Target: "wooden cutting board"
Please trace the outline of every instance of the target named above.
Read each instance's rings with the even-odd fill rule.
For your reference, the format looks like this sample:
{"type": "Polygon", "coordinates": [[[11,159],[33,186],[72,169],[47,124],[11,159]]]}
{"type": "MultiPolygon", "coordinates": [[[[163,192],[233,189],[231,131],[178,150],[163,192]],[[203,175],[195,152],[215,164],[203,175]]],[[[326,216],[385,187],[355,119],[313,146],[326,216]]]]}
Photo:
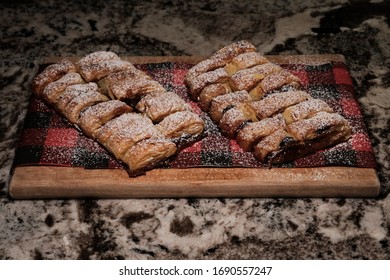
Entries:
{"type": "MultiPolygon", "coordinates": [[[[155,198],[178,197],[373,197],[379,194],[380,183],[375,169],[367,168],[335,167],[307,168],[194,168],[178,169],[156,169],[136,178],[129,178],[125,170],[113,169],[96,170],[70,167],[34,166],[14,167],[9,189],[10,195],[16,199],[85,198],[155,198]]],[[[310,55],[308,56],[267,56],[271,61],[277,63],[287,63],[295,61],[305,62],[312,65],[327,63],[331,61],[344,61],[344,57],[340,55],[310,55]]],[[[198,62],[203,57],[129,57],[128,60],[134,63],[170,62],[177,61],[192,63],[198,62]]],[[[57,61],[58,58],[45,59],[45,62],[57,61]]]]}

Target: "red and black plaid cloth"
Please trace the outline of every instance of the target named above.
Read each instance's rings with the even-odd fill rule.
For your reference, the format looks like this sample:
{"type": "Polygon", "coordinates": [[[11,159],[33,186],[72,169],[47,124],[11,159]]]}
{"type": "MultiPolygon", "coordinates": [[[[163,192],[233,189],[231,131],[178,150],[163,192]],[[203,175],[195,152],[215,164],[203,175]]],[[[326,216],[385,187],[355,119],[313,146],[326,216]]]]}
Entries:
{"type": "MultiPolygon", "coordinates": [[[[376,162],[370,141],[365,128],[358,102],[355,97],[351,77],[345,64],[340,62],[334,62],[326,64],[318,65],[290,64],[281,66],[290,71],[301,79],[304,89],[314,97],[323,99],[337,112],[344,116],[350,123],[353,129],[353,136],[349,141],[282,165],[279,167],[304,167],[337,166],[376,168],[376,162]]],[[[125,168],[113,156],[93,140],[85,136],[37,98],[32,97],[25,121],[24,127],[14,162],[14,166],[33,165],[44,165],[95,168],[125,168]]],[[[135,65],[140,69],[146,72],[159,82],[167,89],[177,93],[190,103],[195,110],[204,117],[207,123],[207,130],[206,137],[181,151],[168,163],[161,167],[181,168],[196,167],[265,167],[249,152],[243,152],[235,140],[230,140],[221,135],[217,127],[188,97],[186,88],[183,82],[186,71],[194,65],[174,62],[135,65]]]]}

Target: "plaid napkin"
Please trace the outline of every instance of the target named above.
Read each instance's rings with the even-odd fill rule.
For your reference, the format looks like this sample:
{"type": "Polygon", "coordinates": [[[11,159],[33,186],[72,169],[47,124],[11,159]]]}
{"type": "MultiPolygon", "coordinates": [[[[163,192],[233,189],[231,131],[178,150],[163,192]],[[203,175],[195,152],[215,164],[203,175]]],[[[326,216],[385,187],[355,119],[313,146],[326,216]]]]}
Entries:
{"type": "MultiPolygon", "coordinates": [[[[299,77],[305,90],[313,97],[323,99],[337,112],[344,116],[350,123],[353,129],[353,135],[349,141],[327,149],[322,150],[278,167],[305,167],[340,166],[376,168],[375,156],[365,127],[359,105],[355,97],[351,77],[345,64],[341,62],[333,62],[321,65],[287,64],[281,66],[299,77]]],[[[21,137],[14,161],[14,166],[37,165],[44,165],[95,168],[125,168],[114,157],[95,141],[85,136],[40,100],[33,96],[30,102],[21,137]]],[[[254,158],[252,152],[244,152],[236,142],[222,136],[218,128],[200,108],[188,97],[186,88],[183,82],[185,74],[194,65],[178,62],[140,64],[136,66],[164,85],[167,90],[173,91],[180,95],[205,119],[207,126],[205,137],[201,140],[182,150],[170,161],[161,166],[161,168],[216,167],[267,167],[254,158]]]]}

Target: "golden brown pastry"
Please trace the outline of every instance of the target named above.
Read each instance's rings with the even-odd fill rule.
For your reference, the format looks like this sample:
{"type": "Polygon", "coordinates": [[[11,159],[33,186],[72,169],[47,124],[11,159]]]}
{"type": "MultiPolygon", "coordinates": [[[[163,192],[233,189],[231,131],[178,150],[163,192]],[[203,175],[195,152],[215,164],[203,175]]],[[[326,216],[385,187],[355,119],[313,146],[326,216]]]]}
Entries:
{"type": "Polygon", "coordinates": [[[106,101],[109,99],[100,93],[96,84],[94,83],[90,83],[88,84],[80,84],[68,86],[62,93],[59,97],[57,104],[54,105],[60,113],[66,117],[69,122],[73,124],[77,124],[80,116],[81,111],[95,104],[101,102],[106,101]]]}
{"type": "Polygon", "coordinates": [[[186,83],[191,82],[192,78],[193,79],[201,74],[223,67],[230,62],[235,57],[243,53],[249,52],[253,52],[256,50],[255,46],[246,40],[241,40],[243,41],[236,42],[224,47],[218,51],[208,59],[202,61],[193,67],[187,72],[185,80],[186,83]]]}
{"type": "Polygon", "coordinates": [[[199,100],[198,104],[201,109],[206,112],[209,111],[209,108],[212,101],[215,97],[226,94],[232,91],[229,84],[227,83],[215,83],[217,84],[212,84],[205,87],[201,92],[199,96],[199,100]]]}
{"type": "Polygon", "coordinates": [[[167,116],[180,111],[184,111],[190,109],[189,105],[180,97],[176,93],[170,92],[153,92],[143,97],[136,105],[136,109],[147,116],[155,123],[157,123],[164,119],[167,116]]]}
{"type": "Polygon", "coordinates": [[[256,51],[256,47],[253,44],[246,40],[240,40],[242,41],[235,42],[222,48],[214,53],[211,57],[212,59],[224,61],[225,63],[226,64],[230,62],[233,58],[243,53],[256,51]]]}
{"type": "Polygon", "coordinates": [[[243,128],[247,124],[250,122],[257,122],[258,120],[252,108],[246,103],[241,103],[226,111],[223,115],[219,123],[219,126],[223,134],[229,138],[235,138],[239,130],[243,128]]]}
{"type": "Polygon", "coordinates": [[[59,79],[48,84],[44,89],[42,93],[42,98],[48,103],[52,105],[58,104],[57,103],[60,96],[67,87],[73,85],[81,84],[85,83],[80,74],[76,73],[68,73],[59,79]]]}
{"type": "Polygon", "coordinates": [[[235,106],[241,103],[251,101],[250,95],[245,91],[237,91],[235,92],[234,92],[219,96],[213,99],[210,106],[209,115],[211,118],[215,123],[219,123],[219,122],[223,115],[226,110],[235,106]]]}
{"type": "Polygon", "coordinates": [[[340,115],[333,113],[321,112],[311,118],[307,119],[291,124],[287,127],[287,131],[275,133],[265,138],[255,146],[255,156],[260,160],[264,162],[273,163],[277,164],[287,162],[342,142],[346,141],[350,138],[352,131],[347,120],[340,115]],[[290,134],[289,132],[295,133],[290,134]]]}
{"type": "Polygon", "coordinates": [[[40,73],[33,78],[32,83],[32,89],[35,94],[40,97],[44,89],[48,84],[57,80],[61,78],[68,73],[76,72],[76,67],[70,60],[64,59],[59,62],[48,66],[40,73]]]}
{"type": "Polygon", "coordinates": [[[219,68],[205,73],[203,73],[192,79],[188,80],[187,81],[187,85],[189,86],[191,95],[194,100],[197,100],[200,93],[205,87],[211,84],[227,82],[229,77],[228,74],[224,68],[219,68]]]}
{"type": "Polygon", "coordinates": [[[250,102],[250,105],[256,113],[256,116],[260,119],[267,118],[277,113],[281,113],[288,107],[302,102],[311,98],[307,92],[303,91],[289,91],[287,92],[281,92],[270,94],[258,101],[250,102]]]}
{"type": "Polygon", "coordinates": [[[326,112],[330,113],[333,112],[332,108],[324,101],[320,99],[312,98],[311,98],[306,101],[301,102],[297,104],[287,108],[282,114],[287,124],[290,124],[294,122],[308,118],[314,115],[319,112],[326,112]]]}
{"type": "Polygon", "coordinates": [[[123,154],[131,147],[135,144],[143,140],[151,138],[163,138],[160,132],[155,127],[150,119],[137,113],[126,113],[108,122],[100,128],[99,134],[97,136],[98,141],[119,159],[121,159],[123,154]]]}
{"type": "Polygon", "coordinates": [[[92,53],[84,57],[77,62],[78,71],[87,82],[91,82],[92,81],[96,82],[100,80],[110,74],[121,71],[130,70],[134,70],[135,68],[130,62],[120,59],[115,53],[109,52],[101,51],[92,53]]]}
{"type": "Polygon", "coordinates": [[[172,142],[166,139],[154,138],[150,138],[139,142],[132,146],[120,159],[129,167],[128,172],[131,177],[138,176],[155,167],[163,161],[169,158],[174,155],[177,151],[176,145],[172,142]]]}
{"type": "Polygon", "coordinates": [[[142,78],[134,79],[130,78],[128,79],[123,79],[118,81],[114,83],[109,86],[109,95],[116,99],[125,101],[126,100],[136,100],[140,98],[145,95],[156,92],[163,93],[167,91],[161,84],[156,81],[152,80],[148,78],[142,78]]]}
{"type": "Polygon", "coordinates": [[[287,87],[291,90],[291,89],[295,89],[297,90],[301,87],[301,83],[298,77],[285,70],[279,72],[271,74],[267,76],[259,83],[258,87],[260,87],[262,92],[261,96],[262,95],[266,95],[264,94],[287,87]]]}
{"type": "Polygon", "coordinates": [[[137,69],[130,63],[119,58],[115,53],[102,51],[89,54],[78,61],[75,65],[66,59],[48,67],[34,78],[32,85],[35,94],[53,107],[71,123],[77,127],[86,135],[96,140],[117,158],[127,164],[127,170],[131,177],[139,175],[159,164],[175,154],[179,146],[188,142],[188,137],[195,139],[204,131],[204,121],[196,114],[192,112],[189,105],[178,95],[172,92],[167,92],[163,86],[143,72],[137,69]],[[138,102],[135,110],[121,100],[128,101],[134,105],[138,102]],[[158,128],[153,122],[160,122],[158,128]],[[180,143],[173,138],[181,138],[180,143]]]}
{"type": "Polygon", "coordinates": [[[110,100],[108,101],[99,103],[95,105],[89,107],[81,112],[79,120],[78,125],[86,135],[96,140],[96,138],[99,132],[99,129],[109,121],[123,114],[132,112],[134,110],[125,103],[121,101],[115,100],[110,100]]]}
{"type": "Polygon", "coordinates": [[[237,140],[238,144],[246,151],[253,151],[256,158],[263,162],[274,163],[283,163],[311,153],[328,146],[347,140],[351,134],[351,129],[347,120],[340,115],[333,113],[332,109],[322,100],[312,98],[307,92],[301,90],[301,81],[296,76],[257,53],[255,48],[246,42],[243,48],[238,47],[242,42],[224,47],[209,58],[199,63],[189,70],[186,81],[191,96],[219,127],[224,135],[237,140]],[[215,75],[216,72],[221,73],[222,66],[225,71],[222,75],[215,75]]]}
{"type": "Polygon", "coordinates": [[[298,140],[305,141],[312,140],[320,137],[326,134],[330,134],[336,132],[340,135],[347,135],[351,133],[351,129],[347,120],[337,113],[320,112],[311,117],[312,118],[305,119],[292,123],[287,126],[287,130],[294,138],[298,140]]]}
{"type": "Polygon", "coordinates": [[[253,151],[253,146],[257,144],[261,139],[269,135],[278,129],[284,129],[286,125],[282,116],[279,114],[273,117],[261,120],[261,121],[249,123],[240,130],[237,135],[237,141],[244,151],[253,151]]]}
{"type": "Polygon", "coordinates": [[[286,132],[284,128],[276,130],[269,135],[261,139],[254,147],[254,154],[257,159],[264,163],[274,163],[276,159],[275,160],[276,155],[283,156],[283,151],[284,152],[292,147],[298,146],[304,144],[296,140],[291,135],[286,132]]]}
{"type": "Polygon", "coordinates": [[[200,135],[203,131],[205,126],[204,121],[196,114],[188,110],[184,111],[180,111],[170,115],[163,119],[160,123],[155,126],[166,138],[171,139],[189,136],[191,137],[200,135]]]}
{"type": "Polygon", "coordinates": [[[283,69],[279,66],[275,64],[271,63],[266,63],[255,66],[251,68],[240,70],[230,77],[230,82],[232,89],[237,90],[245,90],[249,91],[252,89],[261,81],[267,76],[274,73],[281,72],[283,69]]]}
{"type": "Polygon", "coordinates": [[[149,76],[145,73],[135,68],[134,69],[121,71],[112,73],[108,75],[102,79],[98,81],[98,85],[101,90],[103,94],[107,95],[112,99],[117,99],[116,97],[110,88],[111,88],[111,86],[121,81],[128,79],[134,80],[143,79],[147,79],[152,80],[150,76],[149,76]]]}
{"type": "Polygon", "coordinates": [[[247,52],[239,55],[233,58],[232,61],[225,66],[225,69],[229,75],[230,76],[231,76],[237,72],[237,71],[249,68],[258,65],[262,64],[269,63],[269,60],[263,56],[258,53],[253,51],[254,52],[247,52]]]}

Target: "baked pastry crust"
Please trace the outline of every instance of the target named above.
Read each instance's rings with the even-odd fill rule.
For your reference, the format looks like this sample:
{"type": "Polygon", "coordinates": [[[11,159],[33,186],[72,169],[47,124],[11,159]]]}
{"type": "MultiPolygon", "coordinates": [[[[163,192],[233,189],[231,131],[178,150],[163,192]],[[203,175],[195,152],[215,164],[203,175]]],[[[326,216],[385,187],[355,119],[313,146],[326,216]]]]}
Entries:
{"type": "Polygon", "coordinates": [[[172,156],[177,152],[177,148],[175,144],[167,139],[154,138],[152,139],[147,139],[139,142],[132,146],[120,159],[129,167],[128,172],[131,177],[142,175],[146,171],[151,169],[162,163],[163,161],[172,156]]]}
{"type": "Polygon", "coordinates": [[[81,111],[95,104],[101,102],[106,101],[109,99],[100,93],[96,84],[92,83],[86,84],[80,84],[68,86],[59,97],[58,102],[54,105],[60,113],[66,117],[69,122],[73,124],[77,124],[80,116],[81,111]]]}
{"type": "Polygon", "coordinates": [[[101,127],[111,120],[124,114],[129,113],[133,111],[133,109],[125,103],[121,101],[115,100],[110,100],[108,101],[99,103],[95,105],[91,106],[87,108],[81,112],[79,120],[78,125],[86,135],[96,140],[98,134],[101,127]]]}
{"type": "Polygon", "coordinates": [[[290,91],[286,92],[280,92],[271,94],[258,101],[251,102],[250,105],[255,112],[257,117],[261,119],[267,118],[275,114],[283,112],[287,108],[291,106],[307,100],[311,98],[309,94],[304,91],[290,91]]]}
{"type": "Polygon", "coordinates": [[[333,112],[332,108],[324,101],[320,99],[311,98],[309,99],[289,107],[282,113],[285,120],[287,124],[290,124],[313,116],[317,113],[322,112],[326,112],[330,113],[333,112]]]}
{"type": "Polygon", "coordinates": [[[271,74],[283,71],[281,67],[275,64],[271,63],[266,63],[255,66],[251,68],[240,70],[230,77],[230,83],[233,90],[244,90],[249,91],[252,89],[261,81],[267,76],[271,74]]]}
{"type": "Polygon", "coordinates": [[[98,141],[102,144],[119,159],[122,159],[123,154],[131,147],[140,141],[151,138],[163,138],[160,132],[155,127],[150,119],[134,112],[124,114],[108,122],[101,128],[97,137],[98,141]]]}
{"type": "Polygon", "coordinates": [[[199,96],[199,100],[198,104],[200,108],[204,111],[209,111],[210,105],[213,99],[218,96],[226,94],[232,91],[230,87],[229,83],[218,83],[216,84],[212,84],[205,87],[202,91],[199,96]]]}
{"type": "Polygon", "coordinates": [[[238,131],[244,127],[247,124],[251,122],[257,122],[258,120],[254,112],[250,106],[246,103],[241,103],[235,106],[224,113],[219,123],[219,127],[224,135],[229,138],[236,138],[238,131]]]}
{"type": "Polygon", "coordinates": [[[198,99],[198,97],[201,91],[207,86],[211,84],[222,83],[227,82],[229,77],[228,74],[224,68],[219,68],[214,70],[213,70],[199,75],[190,80],[187,81],[187,85],[189,86],[191,95],[194,100],[198,99]]]}
{"type": "Polygon", "coordinates": [[[261,162],[278,163],[289,161],[328,146],[347,140],[351,134],[351,129],[347,120],[340,115],[333,112],[332,108],[322,100],[312,98],[309,93],[301,90],[301,83],[298,77],[276,64],[272,63],[256,52],[255,48],[245,48],[241,53],[225,50],[235,50],[239,44],[233,44],[223,48],[207,59],[194,66],[186,77],[186,80],[191,96],[219,127],[224,135],[230,138],[235,139],[244,151],[252,151],[261,162]],[[203,77],[214,77],[213,72],[221,69],[222,64],[227,75],[222,82],[217,79],[208,78],[206,83],[194,85],[194,81],[203,77]],[[223,59],[217,59],[222,54],[223,59]]]}
{"type": "Polygon", "coordinates": [[[201,134],[204,130],[205,125],[203,120],[196,114],[190,111],[186,110],[187,111],[181,111],[171,114],[162,120],[156,127],[166,138],[171,139],[186,137],[188,136],[195,137],[201,134]]]}
{"type": "Polygon", "coordinates": [[[290,135],[288,133],[284,128],[281,128],[276,130],[269,135],[260,140],[254,147],[254,153],[255,157],[261,161],[261,162],[266,163],[266,162],[271,163],[275,162],[275,158],[277,154],[281,155],[284,152],[292,147],[299,146],[303,144],[297,141],[290,135]]]}
{"type": "Polygon", "coordinates": [[[273,117],[261,120],[261,121],[249,123],[240,130],[237,135],[237,141],[244,151],[253,151],[253,146],[257,144],[261,139],[269,135],[273,132],[279,129],[285,129],[285,123],[283,117],[279,114],[273,117]]]}
{"type": "Polygon", "coordinates": [[[62,77],[57,80],[50,83],[45,87],[42,93],[41,97],[48,103],[52,105],[55,105],[58,101],[59,98],[65,89],[69,86],[74,85],[81,84],[85,83],[80,74],[76,73],[67,73],[62,77]]]}
{"type": "Polygon", "coordinates": [[[251,99],[249,94],[245,91],[235,91],[237,92],[232,92],[224,95],[218,96],[212,100],[209,112],[209,115],[211,118],[215,123],[219,123],[225,111],[241,103],[245,102],[249,102],[251,99]]]}
{"type": "Polygon", "coordinates": [[[294,138],[298,140],[305,141],[312,140],[320,137],[326,134],[330,134],[336,132],[342,135],[351,133],[349,124],[347,120],[337,113],[319,112],[312,117],[307,119],[305,119],[292,123],[287,126],[287,130],[294,138]]]}
{"type": "Polygon", "coordinates": [[[64,59],[59,62],[48,66],[39,74],[34,77],[32,81],[32,89],[35,94],[40,97],[45,87],[50,83],[62,78],[65,74],[69,73],[76,72],[76,67],[69,59],[64,59]]]}
{"type": "Polygon", "coordinates": [[[238,55],[232,59],[232,61],[228,63],[225,67],[225,69],[229,75],[230,76],[231,76],[240,70],[246,69],[254,66],[262,64],[269,63],[269,60],[257,52],[253,51],[254,52],[248,52],[238,55]]]}
{"type": "Polygon", "coordinates": [[[171,92],[167,92],[163,86],[143,72],[134,67],[130,62],[122,60],[114,53],[102,51],[89,54],[74,64],[67,60],[48,66],[45,70],[34,78],[32,85],[35,94],[53,107],[72,124],[78,128],[86,135],[96,140],[119,160],[127,164],[127,170],[130,176],[140,175],[174,155],[183,144],[188,143],[200,136],[204,129],[204,122],[181,97],[171,92]],[[169,129],[164,131],[167,136],[162,133],[153,122],[161,122],[160,129],[165,119],[169,129]],[[180,143],[175,142],[170,137],[180,137],[180,143]],[[128,102],[135,106],[134,109],[121,100],[128,102]],[[178,117],[179,113],[183,117],[178,117]]]}
{"type": "Polygon", "coordinates": [[[162,121],[166,117],[176,112],[190,110],[190,108],[186,102],[180,97],[176,93],[170,92],[153,92],[143,97],[136,105],[136,109],[147,116],[155,123],[162,121]]]}
{"type": "Polygon", "coordinates": [[[235,42],[218,50],[218,51],[208,59],[202,61],[193,67],[187,72],[185,80],[186,83],[192,83],[190,81],[201,74],[223,67],[227,64],[234,58],[239,55],[243,53],[256,51],[256,47],[248,41],[243,40],[241,41],[235,42]]]}
{"type": "Polygon", "coordinates": [[[121,71],[130,70],[134,70],[135,68],[132,63],[122,60],[113,52],[99,51],[90,54],[81,59],[77,63],[78,71],[87,82],[96,82],[112,73],[121,71]]]}
{"type": "Polygon", "coordinates": [[[301,83],[298,77],[285,70],[279,72],[271,74],[267,76],[260,82],[258,86],[261,88],[263,95],[267,93],[273,92],[273,91],[285,88],[293,89],[297,90],[301,87],[301,83]]]}

